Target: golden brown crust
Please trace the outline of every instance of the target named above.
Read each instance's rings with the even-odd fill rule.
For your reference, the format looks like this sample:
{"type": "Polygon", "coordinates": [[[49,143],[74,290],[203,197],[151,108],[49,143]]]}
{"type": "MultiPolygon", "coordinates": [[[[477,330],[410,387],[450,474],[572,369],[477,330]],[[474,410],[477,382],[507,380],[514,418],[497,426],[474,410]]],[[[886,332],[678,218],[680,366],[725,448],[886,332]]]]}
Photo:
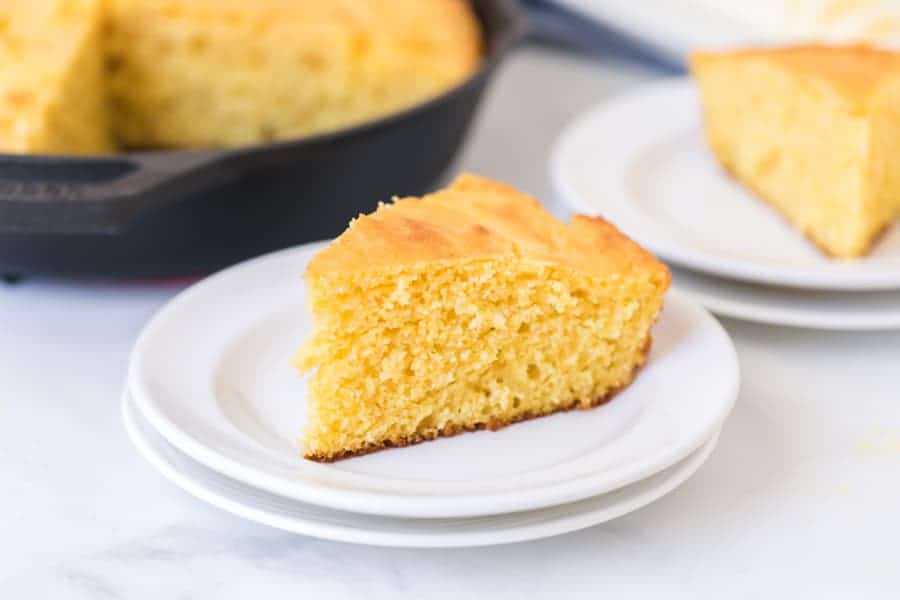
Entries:
{"type": "Polygon", "coordinates": [[[722,62],[733,63],[740,61],[765,61],[796,73],[801,73],[831,85],[846,97],[857,100],[870,96],[885,79],[900,76],[900,53],[863,44],[839,45],[808,44],[773,48],[751,48],[717,52],[713,51],[694,52],[689,58],[690,67],[695,76],[706,67],[722,62]]]}
{"type": "Polygon", "coordinates": [[[754,47],[717,51],[708,51],[700,50],[692,52],[689,57],[691,63],[731,58],[781,57],[801,61],[817,63],[822,60],[834,56],[847,56],[865,60],[871,58],[887,62],[896,62],[897,52],[863,43],[843,44],[824,44],[808,43],[771,47],[754,47]]]}
{"type": "Polygon", "coordinates": [[[586,406],[577,400],[548,411],[522,414],[513,419],[501,420],[496,420],[467,427],[459,426],[454,426],[430,432],[393,440],[388,440],[367,446],[360,449],[344,451],[329,455],[310,453],[305,454],[304,458],[313,461],[327,463],[372,453],[380,450],[403,447],[443,437],[450,437],[464,433],[487,429],[491,431],[496,431],[516,423],[553,414],[577,409],[584,410],[589,410],[610,401],[632,383],[643,366],[652,348],[652,336],[649,334],[642,350],[640,359],[632,371],[628,380],[617,387],[610,390],[604,395],[593,400],[586,406]]]}
{"type": "Polygon", "coordinates": [[[393,268],[425,263],[510,257],[562,265],[580,271],[602,274],[617,273],[634,267],[665,272],[666,268],[651,254],[639,246],[602,218],[576,215],[571,224],[566,225],[549,214],[536,199],[505,184],[472,174],[463,174],[447,188],[421,198],[404,198],[380,207],[373,214],[360,216],[340,237],[314,257],[307,270],[307,278],[382,268],[393,268]]]}

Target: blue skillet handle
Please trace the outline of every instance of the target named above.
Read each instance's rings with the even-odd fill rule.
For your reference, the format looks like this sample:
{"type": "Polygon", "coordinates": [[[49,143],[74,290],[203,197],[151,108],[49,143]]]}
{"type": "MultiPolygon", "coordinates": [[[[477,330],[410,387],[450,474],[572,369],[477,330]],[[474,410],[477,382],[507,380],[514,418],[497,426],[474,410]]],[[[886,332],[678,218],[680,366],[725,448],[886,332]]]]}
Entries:
{"type": "Polygon", "coordinates": [[[530,27],[528,39],[533,42],[558,46],[590,55],[639,64],[647,68],[655,69],[669,75],[684,73],[684,67],[679,63],[655,51],[645,43],[604,24],[579,13],[551,0],[520,0],[526,10],[530,27]]]}

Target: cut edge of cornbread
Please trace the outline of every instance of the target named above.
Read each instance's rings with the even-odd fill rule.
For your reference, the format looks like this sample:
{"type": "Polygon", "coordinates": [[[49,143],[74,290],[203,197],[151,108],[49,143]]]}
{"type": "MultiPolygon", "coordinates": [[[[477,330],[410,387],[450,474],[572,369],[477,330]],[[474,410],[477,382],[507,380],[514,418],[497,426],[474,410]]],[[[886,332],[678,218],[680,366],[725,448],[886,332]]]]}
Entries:
{"type": "Polygon", "coordinates": [[[756,198],[784,223],[800,233],[807,242],[819,252],[826,257],[834,259],[851,259],[863,257],[873,249],[893,224],[893,220],[887,220],[861,243],[853,253],[837,254],[826,244],[811,232],[799,226],[763,191],[749,182],[741,179],[732,168],[722,163],[721,168],[728,177],[750,190],[756,198]]]}
{"type": "Polygon", "coordinates": [[[108,125],[102,32],[102,0],[40,0],[26,5],[11,5],[0,10],[0,19],[5,25],[0,40],[0,63],[5,65],[4,78],[0,85],[0,150],[13,153],[70,154],[99,154],[114,151],[108,125]]]}
{"type": "Polygon", "coordinates": [[[567,404],[541,412],[527,413],[505,420],[500,419],[469,426],[452,426],[408,437],[380,442],[355,450],[328,454],[304,453],[304,458],[318,462],[326,463],[364,455],[386,449],[404,447],[445,437],[451,437],[465,433],[486,430],[497,431],[514,424],[562,412],[577,410],[590,410],[611,401],[615,396],[626,389],[634,380],[641,369],[645,364],[652,348],[652,334],[648,334],[642,355],[632,369],[630,377],[620,385],[610,390],[586,404],[576,399],[567,404]]]}
{"type": "Polygon", "coordinates": [[[400,199],[356,220],[344,234],[315,257],[307,269],[309,301],[315,328],[295,361],[301,371],[316,369],[309,382],[309,419],[304,439],[305,458],[328,461],[481,429],[493,429],[560,411],[597,406],[630,383],[650,352],[651,328],[659,313],[670,280],[667,268],[601,218],[577,216],[568,226],[554,219],[532,198],[485,178],[466,174],[447,189],[422,198],[400,199]]]}
{"type": "Polygon", "coordinates": [[[856,258],[867,254],[900,212],[900,107],[900,54],[859,45],[847,46],[804,45],[777,48],[695,53],[690,58],[691,71],[701,92],[707,142],[723,169],[775,210],[826,255],[837,258],[856,258]]]}

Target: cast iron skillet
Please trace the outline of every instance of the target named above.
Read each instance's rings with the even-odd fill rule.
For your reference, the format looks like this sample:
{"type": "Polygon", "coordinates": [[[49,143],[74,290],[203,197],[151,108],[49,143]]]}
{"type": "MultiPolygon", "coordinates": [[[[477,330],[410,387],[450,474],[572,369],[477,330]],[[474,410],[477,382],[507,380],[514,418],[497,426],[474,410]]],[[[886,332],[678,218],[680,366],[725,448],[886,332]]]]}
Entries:
{"type": "MultiPolygon", "coordinates": [[[[463,84],[428,102],[392,116],[330,134],[231,150],[163,151],[90,158],[0,155],[0,275],[14,276],[37,273],[126,277],[156,277],[201,274],[265,252],[307,241],[333,237],[345,228],[350,218],[373,209],[377,201],[396,195],[420,194],[432,188],[460,147],[489,78],[502,58],[526,32],[525,17],[516,0],[472,0],[484,32],[486,54],[480,69],[463,84]]],[[[568,29],[561,36],[590,45],[597,32],[568,29]]],[[[550,37],[559,36],[558,22],[546,19],[550,37]]]]}

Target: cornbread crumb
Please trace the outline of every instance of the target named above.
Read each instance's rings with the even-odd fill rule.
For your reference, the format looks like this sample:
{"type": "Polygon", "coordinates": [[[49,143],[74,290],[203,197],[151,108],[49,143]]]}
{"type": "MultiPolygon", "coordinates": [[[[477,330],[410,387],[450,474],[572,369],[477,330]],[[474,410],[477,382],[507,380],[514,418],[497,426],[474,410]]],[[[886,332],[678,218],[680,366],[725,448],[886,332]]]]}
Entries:
{"type": "Polygon", "coordinates": [[[26,2],[0,2],[0,152],[10,153],[85,154],[104,153],[113,149],[108,129],[105,84],[103,74],[103,50],[101,38],[101,5],[99,0],[30,0],[26,2]]]}
{"type": "Polygon", "coordinates": [[[481,38],[480,26],[466,0],[187,0],[108,0],[111,93],[114,104],[114,129],[122,144],[132,147],[227,147],[309,135],[344,127],[406,108],[452,87],[472,73],[480,62],[481,38]]]}
{"type": "Polygon", "coordinates": [[[304,437],[304,456],[316,460],[330,460],[480,428],[492,428],[569,408],[589,408],[628,383],[645,359],[652,324],[661,308],[670,275],[663,265],[600,218],[578,216],[567,226],[546,213],[537,201],[501,183],[466,174],[445,190],[425,197],[399,199],[355,220],[346,232],[315,257],[305,273],[315,329],[296,360],[300,370],[315,369],[309,384],[309,420],[304,437]]]}
{"type": "Polygon", "coordinates": [[[900,214],[900,53],[860,46],[803,46],[777,49],[693,54],[690,67],[700,89],[708,143],[723,167],[778,210],[827,254],[842,258],[853,258],[866,254],[881,232],[900,214]]]}

